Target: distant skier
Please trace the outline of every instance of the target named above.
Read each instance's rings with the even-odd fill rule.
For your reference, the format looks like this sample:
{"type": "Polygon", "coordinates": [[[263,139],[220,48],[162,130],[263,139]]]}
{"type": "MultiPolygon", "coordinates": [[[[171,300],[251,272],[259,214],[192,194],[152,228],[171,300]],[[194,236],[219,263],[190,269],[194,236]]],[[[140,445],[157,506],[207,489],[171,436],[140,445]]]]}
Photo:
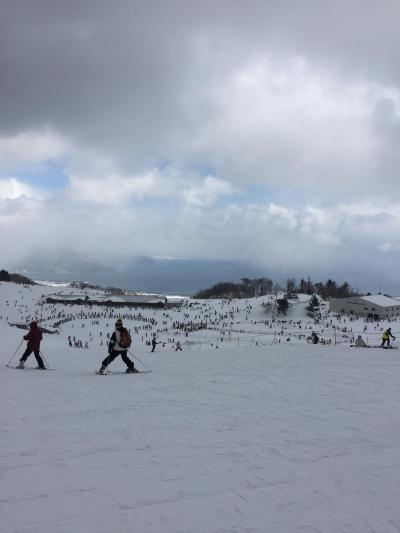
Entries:
{"type": "Polygon", "coordinates": [[[40,354],[40,343],[42,339],[42,332],[38,326],[36,321],[32,321],[30,324],[30,330],[28,334],[23,337],[27,341],[27,347],[25,351],[20,360],[20,362],[17,368],[24,369],[24,365],[27,359],[33,352],[37,361],[38,365],[37,369],[46,369],[42,358],[40,354]]]}
{"type": "Polygon", "coordinates": [[[154,352],[157,344],[158,344],[156,340],[156,336],[154,336],[151,342],[152,346],[152,348],[151,352],[154,352]]]}
{"type": "Polygon", "coordinates": [[[131,343],[131,338],[128,331],[123,326],[121,319],[117,319],[115,326],[115,330],[112,334],[110,339],[108,348],[109,354],[102,362],[102,366],[99,370],[99,374],[104,374],[106,367],[116,358],[120,355],[122,359],[127,366],[126,373],[130,372],[134,373],[138,372],[134,366],[134,364],[127,355],[127,351],[131,343]]]}
{"type": "Polygon", "coordinates": [[[315,332],[313,332],[311,338],[313,344],[317,344],[319,342],[319,338],[315,332]]]}
{"type": "Polygon", "coordinates": [[[385,342],[387,345],[387,347],[390,347],[390,339],[391,337],[394,341],[395,340],[395,336],[393,336],[391,332],[391,328],[387,328],[389,329],[385,330],[382,336],[382,340],[381,347],[385,347],[385,342]]]}
{"type": "Polygon", "coordinates": [[[176,347],[175,351],[182,351],[182,349],[180,341],[177,341],[176,343],[176,347]]]}

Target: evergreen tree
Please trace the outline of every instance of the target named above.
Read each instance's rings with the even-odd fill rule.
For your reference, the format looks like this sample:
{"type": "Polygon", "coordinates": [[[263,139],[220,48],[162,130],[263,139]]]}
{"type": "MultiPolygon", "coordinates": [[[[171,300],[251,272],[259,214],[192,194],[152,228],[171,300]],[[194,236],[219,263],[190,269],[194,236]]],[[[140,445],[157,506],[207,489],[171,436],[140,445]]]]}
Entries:
{"type": "Polygon", "coordinates": [[[278,308],[278,314],[283,313],[281,314],[286,314],[287,311],[289,306],[288,300],[285,298],[280,298],[282,299],[277,299],[276,301],[278,308]]]}
{"type": "Polygon", "coordinates": [[[314,314],[318,309],[319,311],[319,301],[317,296],[315,295],[314,294],[310,300],[309,300],[307,308],[306,308],[309,313],[310,314],[314,314]]]}

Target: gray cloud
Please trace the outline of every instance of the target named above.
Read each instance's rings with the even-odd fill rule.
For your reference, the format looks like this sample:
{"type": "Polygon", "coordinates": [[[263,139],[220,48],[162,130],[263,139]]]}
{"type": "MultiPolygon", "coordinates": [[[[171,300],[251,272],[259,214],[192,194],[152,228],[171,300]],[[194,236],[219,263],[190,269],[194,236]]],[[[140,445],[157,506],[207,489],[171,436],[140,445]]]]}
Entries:
{"type": "Polygon", "coordinates": [[[20,2],[2,1],[0,29],[2,37],[0,61],[2,72],[1,96],[2,132],[6,134],[47,125],[88,145],[102,146],[110,154],[118,153],[131,164],[129,154],[146,158],[168,156],[172,141],[179,145],[201,120],[201,108],[188,109],[182,104],[192,92],[202,94],[204,88],[256,57],[274,57],[278,63],[288,57],[304,57],[316,68],[357,79],[398,85],[400,39],[396,23],[399,13],[398,2],[341,1],[333,3],[316,1],[305,4],[297,2],[201,2],[141,2],[119,1],[112,3],[97,0],[62,3],[50,1],[20,2]]]}

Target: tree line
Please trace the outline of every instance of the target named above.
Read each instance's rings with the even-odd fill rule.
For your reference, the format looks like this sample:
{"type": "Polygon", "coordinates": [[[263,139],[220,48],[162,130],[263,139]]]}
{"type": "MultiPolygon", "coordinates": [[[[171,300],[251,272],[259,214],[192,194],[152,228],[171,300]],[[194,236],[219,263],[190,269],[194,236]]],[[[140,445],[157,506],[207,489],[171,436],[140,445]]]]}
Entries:
{"type": "Polygon", "coordinates": [[[35,285],[35,282],[29,278],[25,276],[21,275],[17,273],[10,273],[3,269],[1,270],[0,271],[0,281],[7,282],[11,282],[20,284],[35,285]]]}
{"type": "Polygon", "coordinates": [[[298,293],[313,294],[318,294],[322,299],[347,297],[356,295],[358,293],[352,289],[348,282],[339,283],[334,280],[329,279],[325,282],[312,282],[309,277],[307,280],[301,278],[299,282],[294,278],[288,278],[286,281],[286,287],[282,287],[279,283],[274,282],[271,278],[264,277],[255,279],[245,278],[241,278],[241,281],[237,283],[231,282],[221,282],[198,292],[193,297],[197,299],[209,299],[213,298],[217,299],[248,298],[272,294],[276,296],[280,292],[286,291],[286,297],[290,297],[298,293]]]}
{"type": "Polygon", "coordinates": [[[286,284],[286,290],[288,295],[297,293],[310,294],[310,295],[315,294],[319,295],[322,299],[335,298],[343,298],[357,295],[359,293],[353,289],[347,281],[340,284],[334,280],[328,279],[325,283],[319,282],[314,283],[309,278],[306,280],[302,278],[298,283],[295,278],[288,278],[286,284]]]}

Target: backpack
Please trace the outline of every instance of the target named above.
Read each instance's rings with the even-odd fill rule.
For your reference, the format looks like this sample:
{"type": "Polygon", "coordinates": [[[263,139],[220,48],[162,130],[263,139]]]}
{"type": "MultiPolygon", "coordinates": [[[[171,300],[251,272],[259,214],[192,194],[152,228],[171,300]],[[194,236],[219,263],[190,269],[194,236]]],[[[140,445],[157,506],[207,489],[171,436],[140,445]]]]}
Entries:
{"type": "Polygon", "coordinates": [[[132,342],[132,340],[130,334],[127,329],[123,328],[120,332],[120,340],[119,342],[120,346],[126,349],[127,349],[131,346],[132,342]]]}

